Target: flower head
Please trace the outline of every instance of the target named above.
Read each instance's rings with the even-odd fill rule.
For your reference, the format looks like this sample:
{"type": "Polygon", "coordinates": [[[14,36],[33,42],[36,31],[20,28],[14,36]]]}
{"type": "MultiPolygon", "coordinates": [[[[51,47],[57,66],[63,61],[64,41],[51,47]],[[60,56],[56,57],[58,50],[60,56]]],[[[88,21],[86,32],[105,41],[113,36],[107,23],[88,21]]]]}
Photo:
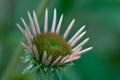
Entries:
{"type": "Polygon", "coordinates": [[[61,16],[58,22],[58,24],[56,24],[57,20],[56,8],[55,10],[54,8],[54,12],[52,26],[50,32],[48,29],[48,10],[46,9],[45,13],[44,30],[44,31],[41,30],[39,24],[39,22],[36,15],[35,11],[33,11],[33,19],[32,17],[29,11],[28,10],[28,15],[30,23],[30,27],[31,27],[30,29],[23,18],[21,18],[21,19],[25,28],[24,30],[17,22],[17,25],[18,27],[25,37],[27,41],[27,44],[26,44],[22,42],[21,43],[24,48],[31,53],[31,54],[35,61],[36,62],[39,64],[41,64],[46,67],[52,67],[56,68],[60,66],[62,66],[66,64],[75,60],[79,59],[81,55],[82,54],[92,49],[92,47],[87,48],[83,50],[82,49],[83,45],[87,43],[89,39],[90,38],[87,38],[76,46],[75,46],[78,41],[86,34],[86,31],[82,32],[84,30],[85,26],[85,25],[78,30],[71,38],[70,40],[67,40],[67,36],[69,35],[70,31],[72,28],[75,21],[75,19],[73,19],[70,23],[68,27],[65,31],[63,35],[59,35],[62,24],[63,18],[63,13],[61,16]]]}

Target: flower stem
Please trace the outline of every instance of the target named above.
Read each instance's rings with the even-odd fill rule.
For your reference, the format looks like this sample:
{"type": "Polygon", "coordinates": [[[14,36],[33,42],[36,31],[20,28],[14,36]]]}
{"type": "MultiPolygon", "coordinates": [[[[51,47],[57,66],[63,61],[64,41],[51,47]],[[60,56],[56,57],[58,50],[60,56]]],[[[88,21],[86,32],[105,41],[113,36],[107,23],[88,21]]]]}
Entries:
{"type": "Polygon", "coordinates": [[[47,7],[48,5],[48,3],[49,5],[51,0],[42,0],[41,4],[38,6],[37,13],[38,18],[40,18],[43,13],[47,7]]]}
{"type": "MultiPolygon", "coordinates": [[[[2,80],[9,80],[9,78],[11,74],[11,73],[15,67],[13,66],[16,65],[17,61],[18,63],[19,58],[23,51],[22,47],[21,46],[20,44],[13,55],[13,58],[12,56],[11,60],[8,65],[1,79],[2,80]]],[[[42,0],[42,1],[39,6],[37,12],[38,17],[40,18],[46,7],[47,7],[51,0],[42,0]]]]}
{"type": "Polygon", "coordinates": [[[48,76],[48,73],[46,72],[43,78],[43,80],[47,80],[48,76]]]}
{"type": "Polygon", "coordinates": [[[7,68],[4,73],[2,77],[2,80],[6,80],[10,77],[9,76],[14,68],[14,66],[17,62],[19,58],[20,54],[21,56],[22,51],[22,47],[20,45],[20,48],[19,46],[15,52],[14,56],[11,60],[7,67],[7,68]]]}

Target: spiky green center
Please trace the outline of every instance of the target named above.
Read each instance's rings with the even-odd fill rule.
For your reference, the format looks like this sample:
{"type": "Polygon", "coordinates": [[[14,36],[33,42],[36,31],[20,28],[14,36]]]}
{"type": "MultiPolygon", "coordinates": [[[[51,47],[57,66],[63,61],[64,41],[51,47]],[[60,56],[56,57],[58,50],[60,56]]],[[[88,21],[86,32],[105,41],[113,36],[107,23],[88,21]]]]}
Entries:
{"type": "Polygon", "coordinates": [[[52,55],[53,59],[55,59],[61,55],[64,57],[65,56],[72,53],[72,50],[70,46],[66,40],[61,36],[54,33],[42,33],[33,38],[33,43],[37,46],[37,50],[38,50],[40,56],[42,56],[45,49],[47,52],[48,56],[52,55]]]}

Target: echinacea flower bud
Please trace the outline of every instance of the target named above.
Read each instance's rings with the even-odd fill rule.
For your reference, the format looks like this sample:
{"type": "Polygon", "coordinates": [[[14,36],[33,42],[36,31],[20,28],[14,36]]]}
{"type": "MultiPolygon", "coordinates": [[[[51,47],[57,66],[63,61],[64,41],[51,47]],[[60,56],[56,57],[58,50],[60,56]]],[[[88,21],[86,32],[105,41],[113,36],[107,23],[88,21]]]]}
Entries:
{"type": "Polygon", "coordinates": [[[43,77],[46,73],[50,73],[54,71],[56,72],[59,68],[61,70],[63,68],[67,67],[71,62],[80,58],[81,54],[87,52],[93,48],[91,47],[90,47],[86,49],[82,50],[82,47],[88,42],[89,38],[87,38],[80,43],[75,47],[76,43],[86,34],[86,31],[82,32],[84,30],[85,26],[85,25],[78,30],[73,36],[70,40],[67,40],[67,36],[68,36],[72,28],[75,21],[75,19],[73,19],[66,30],[63,35],[60,35],[59,33],[60,31],[63,18],[63,15],[61,15],[60,19],[57,26],[57,23],[56,25],[57,17],[56,9],[54,9],[53,21],[52,24],[51,31],[48,30],[48,11],[47,8],[45,14],[44,31],[41,31],[35,11],[33,11],[33,19],[32,17],[29,11],[28,10],[28,15],[30,23],[31,29],[29,27],[23,18],[21,18],[22,21],[25,28],[24,30],[17,22],[17,25],[18,27],[25,37],[27,41],[27,44],[21,42],[22,46],[27,50],[26,55],[24,58],[24,60],[29,62],[30,64],[25,70],[29,71],[30,70],[36,70],[40,75],[42,79],[43,77]]]}

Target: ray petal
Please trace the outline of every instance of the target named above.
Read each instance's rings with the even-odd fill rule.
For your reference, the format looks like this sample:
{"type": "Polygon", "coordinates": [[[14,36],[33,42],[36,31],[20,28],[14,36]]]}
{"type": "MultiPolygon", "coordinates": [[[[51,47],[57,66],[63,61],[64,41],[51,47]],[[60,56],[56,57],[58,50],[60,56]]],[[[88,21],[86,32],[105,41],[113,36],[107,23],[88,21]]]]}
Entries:
{"type": "Polygon", "coordinates": [[[73,46],[83,37],[86,33],[86,31],[85,31],[79,35],[71,44],[71,46],[73,46]]]}
{"type": "Polygon", "coordinates": [[[80,55],[89,51],[94,48],[92,47],[90,47],[85,49],[81,51],[80,50],[77,54],[76,52],[76,55],[80,55]]]}
{"type": "Polygon", "coordinates": [[[36,35],[36,31],[33,20],[31,15],[29,11],[27,12],[28,14],[29,20],[31,25],[33,34],[36,35]]]}
{"type": "Polygon", "coordinates": [[[21,16],[21,21],[23,22],[23,26],[24,25],[29,37],[31,38],[29,39],[32,39],[32,35],[28,26],[23,18],[21,16]]]}
{"type": "Polygon", "coordinates": [[[74,57],[66,60],[65,63],[71,62],[80,58],[80,56],[76,56],[78,57],[74,57]]]}
{"type": "Polygon", "coordinates": [[[45,64],[47,67],[49,65],[52,59],[52,58],[51,54],[46,61],[45,64]]]}
{"type": "Polygon", "coordinates": [[[73,36],[69,41],[69,43],[73,42],[78,35],[84,30],[85,26],[85,25],[81,27],[73,36]]]}
{"type": "Polygon", "coordinates": [[[69,57],[69,55],[68,55],[64,57],[63,58],[57,65],[63,65],[65,62],[69,57]]]}
{"type": "Polygon", "coordinates": [[[36,59],[39,60],[39,56],[37,48],[34,44],[33,46],[33,48],[34,54],[36,59]]]}
{"type": "Polygon", "coordinates": [[[30,47],[25,44],[26,43],[21,42],[21,45],[26,49],[32,54],[32,51],[30,47]]]}
{"type": "Polygon", "coordinates": [[[79,48],[86,44],[89,40],[89,38],[86,38],[85,40],[81,42],[78,46],[73,49],[73,51],[75,51],[79,48]]]}
{"type": "Polygon", "coordinates": [[[81,46],[80,48],[79,48],[74,51],[73,52],[69,57],[70,58],[75,56],[82,48],[81,46]]]}
{"type": "Polygon", "coordinates": [[[60,60],[62,57],[63,56],[59,56],[51,65],[51,66],[55,66],[60,60]]]}
{"type": "Polygon", "coordinates": [[[56,33],[59,34],[62,22],[63,18],[63,14],[62,14],[58,23],[57,30],[56,28],[56,33]]]}
{"type": "Polygon", "coordinates": [[[63,36],[64,38],[68,38],[67,37],[75,21],[75,19],[73,19],[68,27],[65,32],[63,36]]]}
{"type": "Polygon", "coordinates": [[[23,28],[17,23],[16,24],[18,28],[22,33],[24,35],[25,35],[24,30],[25,29],[21,29],[23,28]]]}
{"type": "Polygon", "coordinates": [[[45,12],[45,16],[44,27],[44,32],[45,34],[48,30],[48,12],[47,8],[45,12]]]}
{"type": "Polygon", "coordinates": [[[25,37],[30,47],[31,48],[32,48],[32,44],[31,39],[28,35],[27,31],[25,29],[24,33],[25,31],[25,37]]]}
{"type": "Polygon", "coordinates": [[[47,59],[47,54],[46,50],[44,50],[42,59],[42,63],[45,64],[45,62],[47,59]]]}
{"type": "Polygon", "coordinates": [[[36,15],[35,11],[33,11],[34,20],[35,22],[36,30],[39,35],[40,32],[40,27],[38,21],[38,19],[36,15]]]}
{"type": "Polygon", "coordinates": [[[51,31],[52,32],[56,31],[55,30],[56,23],[57,15],[56,16],[57,12],[56,14],[56,9],[54,9],[53,21],[51,31]]]}

